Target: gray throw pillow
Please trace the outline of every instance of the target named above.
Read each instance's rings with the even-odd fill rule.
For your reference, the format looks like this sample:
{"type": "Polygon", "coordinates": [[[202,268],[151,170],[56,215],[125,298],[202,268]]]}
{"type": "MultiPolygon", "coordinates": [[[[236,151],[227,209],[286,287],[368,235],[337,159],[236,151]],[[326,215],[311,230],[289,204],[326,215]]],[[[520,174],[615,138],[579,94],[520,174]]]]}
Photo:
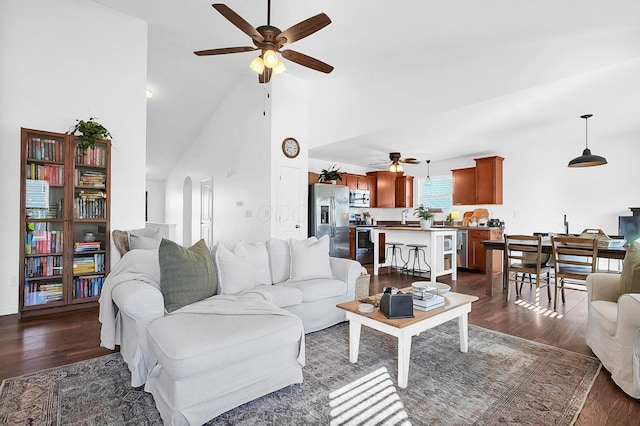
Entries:
{"type": "Polygon", "coordinates": [[[160,283],[161,291],[164,297],[165,309],[170,312],[195,302],[212,296],[216,293],[217,281],[213,260],[211,254],[204,241],[200,240],[190,248],[186,248],[176,243],[163,238],[159,247],[159,259],[161,278],[160,283]]]}

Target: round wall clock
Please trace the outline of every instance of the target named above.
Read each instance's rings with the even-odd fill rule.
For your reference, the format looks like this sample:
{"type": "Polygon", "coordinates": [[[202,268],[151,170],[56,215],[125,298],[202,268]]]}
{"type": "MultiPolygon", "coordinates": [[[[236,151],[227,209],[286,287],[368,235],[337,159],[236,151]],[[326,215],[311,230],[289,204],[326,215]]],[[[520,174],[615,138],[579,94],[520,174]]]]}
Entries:
{"type": "Polygon", "coordinates": [[[285,138],[282,143],[282,150],[285,156],[289,158],[294,158],[298,156],[300,152],[300,144],[296,139],[292,138],[285,138]]]}

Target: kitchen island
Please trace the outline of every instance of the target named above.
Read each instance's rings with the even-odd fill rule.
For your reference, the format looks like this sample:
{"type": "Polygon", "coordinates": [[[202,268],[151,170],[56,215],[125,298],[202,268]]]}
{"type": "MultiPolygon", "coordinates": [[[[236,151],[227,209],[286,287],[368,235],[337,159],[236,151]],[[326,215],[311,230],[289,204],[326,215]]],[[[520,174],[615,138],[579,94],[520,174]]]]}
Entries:
{"type": "MultiPolygon", "coordinates": [[[[457,278],[456,245],[456,230],[452,228],[432,228],[425,230],[418,227],[402,226],[380,226],[371,229],[371,240],[374,245],[374,253],[380,253],[379,240],[379,234],[384,233],[386,242],[392,241],[404,244],[400,248],[403,259],[408,260],[409,250],[406,244],[418,243],[427,245],[425,250],[427,261],[431,268],[430,280],[435,281],[438,276],[451,274],[454,282],[457,278]]],[[[391,259],[391,255],[385,257],[384,263],[380,263],[379,256],[375,255],[374,260],[373,274],[378,276],[380,267],[388,267],[391,259]]]]}

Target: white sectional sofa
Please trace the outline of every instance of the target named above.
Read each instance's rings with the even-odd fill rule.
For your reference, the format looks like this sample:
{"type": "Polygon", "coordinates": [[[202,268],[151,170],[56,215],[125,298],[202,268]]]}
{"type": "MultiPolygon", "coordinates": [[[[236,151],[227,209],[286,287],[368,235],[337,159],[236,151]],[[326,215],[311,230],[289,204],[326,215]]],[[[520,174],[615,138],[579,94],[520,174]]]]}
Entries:
{"type": "Polygon", "coordinates": [[[347,259],[329,258],[327,241],[311,239],[298,241],[272,240],[263,243],[224,245],[220,243],[212,256],[216,277],[215,295],[175,308],[167,309],[167,277],[170,273],[160,261],[163,248],[147,250],[133,250],[125,254],[106,280],[100,300],[101,345],[113,349],[117,345],[132,374],[131,386],[145,385],[145,390],[152,393],[165,424],[200,424],[236,406],[291,384],[302,382],[302,367],[304,363],[304,334],[325,328],[345,320],[345,313],[335,305],[355,298],[355,282],[362,270],[360,263],[347,259]]]}

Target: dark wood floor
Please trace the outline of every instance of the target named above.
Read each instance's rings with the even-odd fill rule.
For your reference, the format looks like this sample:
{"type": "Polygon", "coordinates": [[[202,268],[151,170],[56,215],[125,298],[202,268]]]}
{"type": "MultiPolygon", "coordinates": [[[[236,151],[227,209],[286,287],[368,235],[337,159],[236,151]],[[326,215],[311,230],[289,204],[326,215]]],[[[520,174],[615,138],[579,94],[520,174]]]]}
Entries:
{"type": "MultiPolygon", "coordinates": [[[[19,321],[15,315],[0,317],[0,379],[21,375],[102,355],[111,352],[99,346],[100,325],[97,319],[97,309],[87,309],[70,313],[35,318],[19,321]]],[[[468,322],[479,326],[587,355],[594,356],[584,340],[586,320],[586,293],[574,291],[567,292],[567,304],[561,307],[556,315],[548,309],[536,310],[527,305],[504,301],[499,274],[494,277],[494,297],[485,297],[485,274],[469,272],[460,272],[456,283],[442,276],[439,281],[450,284],[453,291],[479,296],[479,300],[474,303],[468,322]]],[[[575,425],[640,425],[640,401],[629,397],[616,386],[607,371],[602,368],[575,425]]],[[[381,292],[384,286],[406,287],[418,279],[385,273],[377,277],[371,276],[370,294],[381,292]]],[[[523,299],[532,300],[533,293],[525,285],[523,299]]],[[[543,291],[542,306],[546,308],[546,296],[543,291]]]]}

